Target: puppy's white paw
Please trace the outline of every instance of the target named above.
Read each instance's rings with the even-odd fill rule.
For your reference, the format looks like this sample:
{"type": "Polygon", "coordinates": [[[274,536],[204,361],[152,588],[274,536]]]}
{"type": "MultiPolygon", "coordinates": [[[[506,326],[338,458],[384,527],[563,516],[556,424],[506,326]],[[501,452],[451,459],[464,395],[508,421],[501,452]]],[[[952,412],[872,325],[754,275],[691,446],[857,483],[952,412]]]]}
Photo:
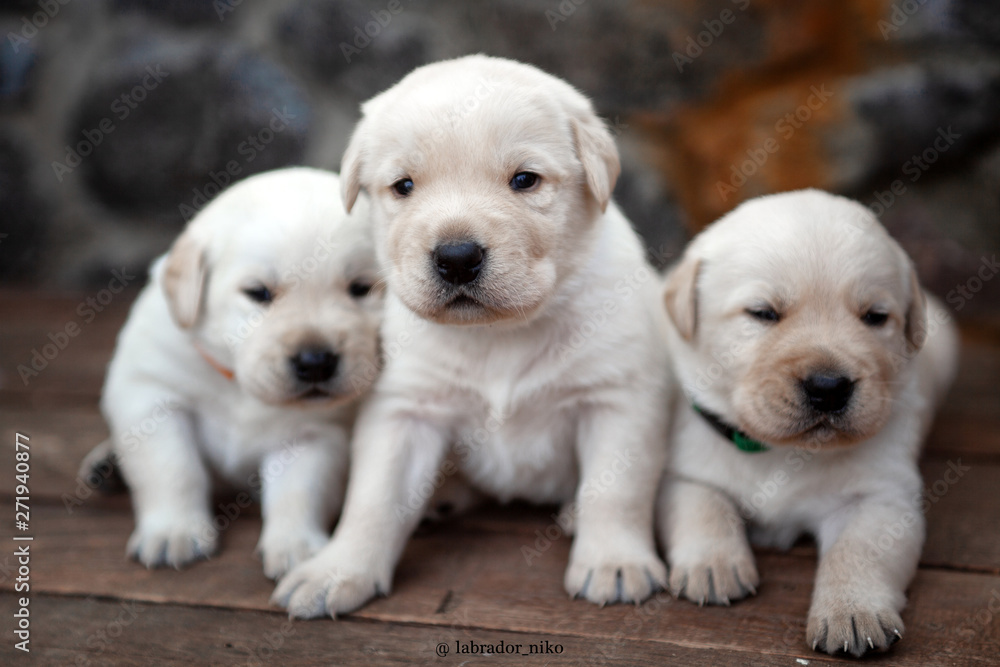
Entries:
{"type": "Polygon", "coordinates": [[[734,551],[713,549],[706,553],[694,554],[671,558],[669,585],[670,593],[676,597],[684,597],[701,605],[708,604],[728,605],[732,602],[754,594],[759,583],[759,577],[752,554],[748,549],[734,551]]]}
{"type": "Polygon", "coordinates": [[[205,517],[166,513],[158,513],[145,516],[138,523],[127,544],[127,554],[149,568],[164,566],[170,566],[178,569],[193,561],[210,557],[217,550],[218,532],[205,517]]]}
{"type": "Polygon", "coordinates": [[[813,649],[831,654],[845,653],[858,657],[870,651],[884,651],[902,638],[904,626],[899,614],[890,607],[879,608],[864,601],[844,599],[836,602],[825,604],[814,604],[809,614],[807,626],[807,641],[813,649]]]}
{"type": "Polygon", "coordinates": [[[590,559],[577,557],[572,558],[564,579],[565,588],[572,597],[581,597],[600,605],[619,602],[641,602],[666,586],[667,578],[667,568],[653,552],[646,554],[636,554],[624,557],[603,559],[599,558],[590,559]]]}
{"type": "Polygon", "coordinates": [[[296,566],[306,561],[322,549],[329,540],[329,536],[322,531],[314,530],[272,530],[263,532],[255,550],[262,560],[264,573],[269,579],[276,580],[282,577],[296,566]]]}
{"type": "Polygon", "coordinates": [[[327,615],[333,617],[356,610],[374,597],[388,594],[391,586],[391,569],[371,568],[371,563],[361,559],[339,558],[329,552],[318,555],[296,566],[280,581],[271,598],[271,602],[286,608],[292,617],[303,618],[315,618],[327,615]]]}

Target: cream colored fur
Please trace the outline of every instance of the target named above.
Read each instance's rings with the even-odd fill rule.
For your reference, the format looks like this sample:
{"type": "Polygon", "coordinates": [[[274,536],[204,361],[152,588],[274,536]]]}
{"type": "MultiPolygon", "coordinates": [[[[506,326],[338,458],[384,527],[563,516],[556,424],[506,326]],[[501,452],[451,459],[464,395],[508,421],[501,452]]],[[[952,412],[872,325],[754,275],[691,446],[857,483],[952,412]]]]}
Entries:
{"type": "Polygon", "coordinates": [[[362,189],[371,195],[377,252],[387,268],[388,300],[383,330],[388,364],[360,418],[352,445],[352,468],[344,515],[329,545],[281,581],[273,599],[300,618],[347,612],[390,590],[394,568],[433,488],[443,483],[437,472],[450,451],[453,474],[503,501],[519,498],[542,503],[569,503],[576,530],[564,583],[569,593],[600,603],[641,600],[666,581],[666,571],[655,550],[651,517],[663,452],[667,369],[658,283],[634,231],[609,198],[620,168],[614,141],[585,98],[566,83],[523,64],[478,55],[422,67],[367,104],[342,162],[344,195],[349,208],[362,189]],[[431,257],[438,243],[472,238],[487,250],[481,274],[474,284],[454,290],[438,277],[431,257]],[[524,170],[541,176],[536,187],[514,191],[511,177],[524,170]],[[412,178],[413,193],[401,197],[392,184],[412,178]]]}
{"type": "Polygon", "coordinates": [[[666,281],[665,302],[672,321],[667,342],[685,398],[676,403],[672,425],[672,452],[658,510],[658,525],[669,557],[671,591],[697,602],[725,604],[754,592],[759,579],[747,538],[747,524],[755,542],[787,549],[802,532],[814,534],[821,555],[806,633],[810,646],[829,652],[861,653],[887,647],[902,636],[905,590],[915,571],[924,537],[918,452],[936,406],[953,377],[957,347],[956,329],[940,304],[922,292],[910,261],[867,209],[853,201],[808,189],[748,201],[704,231],[691,244],[666,281]],[[810,374],[830,368],[856,382],[849,403],[835,415],[811,410],[799,382],[810,374]],[[696,403],[772,449],[762,453],[745,453],[719,435],[690,407],[696,403]],[[888,314],[886,323],[874,326],[861,320],[869,311],[888,314]],[[765,321],[749,313],[772,307],[781,319],[765,321]]]}
{"type": "Polygon", "coordinates": [[[217,529],[234,518],[214,516],[210,505],[213,474],[238,487],[260,490],[264,524],[258,548],[268,577],[277,577],[326,543],[330,522],[340,508],[346,480],[349,436],[357,399],[367,391],[377,364],[377,335],[382,299],[378,289],[363,297],[349,295],[350,285],[371,285],[378,279],[365,204],[348,216],[336,196],[337,175],[296,167],[250,177],[221,194],[193,220],[168,253],[153,265],[150,284],[141,292],[122,331],[109,368],[101,405],[112,432],[115,453],[132,493],[137,525],[128,543],[128,553],[147,566],[166,565],[178,567],[217,549],[217,529]],[[306,345],[325,345],[340,357],[332,379],[313,385],[296,379],[289,360],[306,345]],[[271,304],[254,303],[243,290],[266,285],[275,295],[271,304]],[[236,376],[228,380],[205,359],[199,350],[236,376]]]}

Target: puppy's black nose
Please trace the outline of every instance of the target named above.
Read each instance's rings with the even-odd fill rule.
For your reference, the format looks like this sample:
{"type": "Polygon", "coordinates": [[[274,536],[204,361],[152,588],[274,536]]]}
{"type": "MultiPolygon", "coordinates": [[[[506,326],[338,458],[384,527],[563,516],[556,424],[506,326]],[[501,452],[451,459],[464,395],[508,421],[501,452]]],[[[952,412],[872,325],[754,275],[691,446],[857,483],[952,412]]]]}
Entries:
{"type": "Polygon", "coordinates": [[[334,354],[329,350],[324,348],[305,348],[290,359],[296,378],[303,382],[310,383],[316,383],[328,380],[335,374],[339,360],[338,356],[334,354]]]}
{"type": "Polygon", "coordinates": [[[454,242],[442,244],[436,247],[433,253],[433,258],[437,271],[444,281],[454,285],[462,285],[471,283],[476,280],[481,270],[484,256],[484,249],[475,242],[465,241],[467,242],[454,242]]]}
{"type": "Polygon", "coordinates": [[[853,394],[854,382],[847,377],[822,374],[815,374],[806,378],[801,383],[809,404],[818,411],[826,413],[837,412],[845,407],[853,394]]]}

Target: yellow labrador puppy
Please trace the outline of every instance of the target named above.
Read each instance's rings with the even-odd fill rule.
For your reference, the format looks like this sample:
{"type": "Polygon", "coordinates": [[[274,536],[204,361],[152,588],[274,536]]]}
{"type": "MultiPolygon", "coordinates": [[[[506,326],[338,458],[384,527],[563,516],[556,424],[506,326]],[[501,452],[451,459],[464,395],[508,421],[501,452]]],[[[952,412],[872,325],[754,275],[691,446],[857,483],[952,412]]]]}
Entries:
{"type": "Polygon", "coordinates": [[[672,454],[660,499],[658,521],[671,569],[670,590],[700,603],[726,604],[754,592],[758,578],[744,523],[750,524],[753,541],[786,549],[805,531],[818,540],[820,561],[807,628],[807,640],[814,649],[855,654],[888,647],[901,637],[905,589],[914,574],[924,537],[918,453],[936,405],[952,379],[957,351],[956,332],[946,311],[922,291],[910,260],[866,208],[855,202],[813,189],[764,197],[745,203],[697,236],[666,281],[666,307],[672,321],[668,342],[686,400],[677,401],[672,428],[672,454]]]}
{"type": "Polygon", "coordinates": [[[570,502],[560,523],[576,525],[565,589],[596,603],[641,600],[666,581],[666,571],[654,548],[653,509],[663,449],[667,356],[657,338],[666,326],[655,277],[634,230],[609,199],[620,169],[615,142],[587,99],[566,83],[532,67],[507,60],[474,56],[421,67],[388,91],[367,102],[343,160],[343,195],[349,210],[363,188],[371,195],[377,253],[389,271],[384,340],[388,361],[370,402],[362,409],[352,446],[352,474],[343,517],[329,545],[281,581],[273,599],[301,618],[347,612],[390,590],[393,570],[431,492],[458,473],[481,490],[504,501],[517,498],[543,503],[570,502]]]}
{"type": "Polygon", "coordinates": [[[150,283],[140,294],[121,333],[104,388],[101,407],[110,427],[114,451],[132,495],[137,525],[128,543],[128,553],[147,566],[181,566],[216,550],[218,528],[233,518],[224,512],[214,518],[210,507],[213,472],[232,484],[260,492],[264,525],[258,546],[267,576],[275,578],[325,544],[345,489],[350,429],[358,396],[365,391],[377,362],[377,337],[382,298],[372,287],[378,277],[365,204],[348,215],[332,192],[340,186],[336,174],[296,167],[262,174],[241,181],[209,204],[188,226],[167,255],[153,264],[150,283]]]}

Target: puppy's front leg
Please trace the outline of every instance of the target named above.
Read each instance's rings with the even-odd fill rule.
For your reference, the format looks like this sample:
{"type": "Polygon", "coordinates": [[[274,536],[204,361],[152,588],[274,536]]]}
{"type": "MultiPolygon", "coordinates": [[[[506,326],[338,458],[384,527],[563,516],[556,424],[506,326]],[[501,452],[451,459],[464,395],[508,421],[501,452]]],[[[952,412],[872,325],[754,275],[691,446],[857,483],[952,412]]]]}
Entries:
{"type": "Polygon", "coordinates": [[[639,411],[601,407],[591,408],[581,419],[578,446],[581,476],[576,496],[574,539],[564,583],[569,593],[602,605],[609,602],[641,601],[666,584],[667,571],[655,552],[652,519],[656,488],[661,474],[665,449],[655,411],[639,411]]]}
{"type": "Polygon", "coordinates": [[[667,476],[663,482],[657,509],[661,538],[667,553],[670,570],[670,590],[673,595],[686,597],[694,602],[726,605],[756,592],[759,579],[744,523],[731,500],[721,492],[703,484],[667,476]]]}
{"type": "Polygon", "coordinates": [[[128,540],[127,553],[147,567],[167,565],[177,568],[199,558],[205,558],[214,553],[217,545],[217,531],[212,523],[209,509],[211,488],[210,476],[199,452],[190,416],[178,410],[157,422],[144,412],[117,416],[113,421],[115,449],[123,474],[130,488],[137,526],[128,540]],[[155,431],[142,430],[143,439],[135,435],[126,424],[142,424],[155,423],[155,431]]]}
{"type": "Polygon", "coordinates": [[[344,511],[331,541],[313,558],[295,567],[279,584],[272,597],[272,601],[287,608],[292,616],[309,618],[353,611],[373,597],[390,591],[393,572],[407,539],[421,518],[433,491],[433,480],[444,458],[447,440],[434,426],[393,409],[386,398],[374,397],[360,416],[352,443],[352,465],[344,511]]]}
{"type": "Polygon", "coordinates": [[[842,510],[824,521],[818,536],[821,555],[807,626],[807,640],[814,649],[833,654],[841,651],[859,656],[870,650],[884,650],[900,639],[904,628],[899,613],[905,605],[905,590],[915,572],[924,538],[924,519],[918,508],[898,498],[867,498],[842,510]]]}
{"type": "Polygon", "coordinates": [[[263,561],[265,575],[273,580],[281,577],[293,567],[318,552],[329,541],[329,528],[331,520],[340,509],[346,480],[347,456],[338,453],[345,452],[348,445],[346,432],[338,431],[334,442],[297,443],[270,453],[263,459],[260,468],[263,527],[257,550],[263,561]]]}

